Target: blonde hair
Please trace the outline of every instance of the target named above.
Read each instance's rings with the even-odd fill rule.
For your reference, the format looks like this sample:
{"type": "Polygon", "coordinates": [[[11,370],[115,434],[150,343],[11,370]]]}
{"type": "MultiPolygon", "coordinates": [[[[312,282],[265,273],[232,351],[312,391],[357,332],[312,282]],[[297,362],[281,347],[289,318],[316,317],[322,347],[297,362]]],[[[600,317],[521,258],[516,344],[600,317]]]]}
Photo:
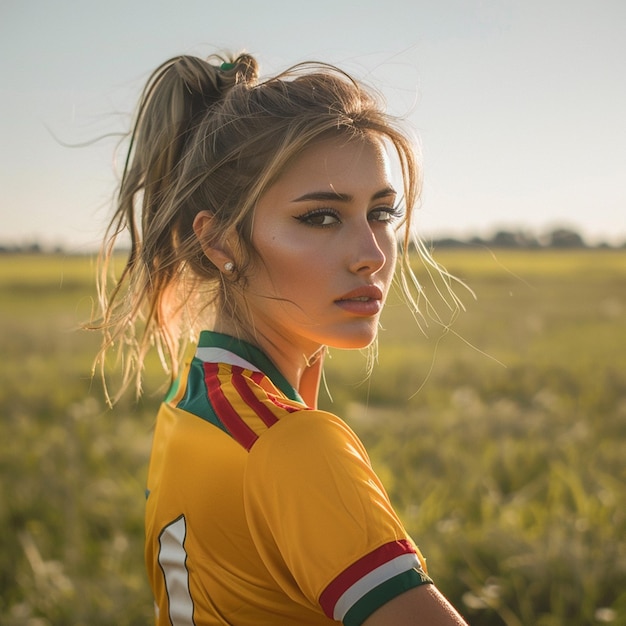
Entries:
{"type": "MultiPolygon", "coordinates": [[[[390,143],[397,155],[402,175],[405,208],[403,250],[400,256],[401,284],[417,312],[417,299],[409,295],[412,287],[420,288],[409,266],[408,253],[412,234],[411,219],[420,191],[420,174],[414,144],[385,110],[380,98],[335,66],[314,63],[299,64],[272,78],[259,82],[258,63],[247,53],[234,58],[215,55],[205,60],[191,56],[178,56],[166,62],[153,73],[143,91],[131,137],[115,211],[106,232],[100,258],[99,294],[102,317],[90,327],[104,331],[99,360],[103,368],[105,354],[112,348],[122,348],[124,355],[122,390],[134,377],[138,393],[141,388],[141,374],[147,351],[155,345],[173,377],[185,346],[198,330],[207,311],[218,310],[244,329],[249,322],[240,293],[245,290],[246,270],[255,254],[251,242],[252,217],[257,201],[296,156],[314,141],[333,135],[358,136],[372,134],[390,143]],[[236,232],[235,280],[223,280],[221,271],[207,259],[192,228],[196,214],[208,210],[213,215],[211,241],[219,242],[236,232]],[[116,240],[125,229],[130,233],[130,253],[120,276],[113,280],[109,272],[116,240]]],[[[431,258],[421,246],[422,257],[431,258]]]]}

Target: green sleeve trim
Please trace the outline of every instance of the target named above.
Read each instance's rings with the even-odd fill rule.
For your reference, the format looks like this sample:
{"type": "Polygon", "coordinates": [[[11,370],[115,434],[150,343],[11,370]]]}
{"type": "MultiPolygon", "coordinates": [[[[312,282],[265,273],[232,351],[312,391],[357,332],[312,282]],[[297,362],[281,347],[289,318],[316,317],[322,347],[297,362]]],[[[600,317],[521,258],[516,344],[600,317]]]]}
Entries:
{"type": "Polygon", "coordinates": [[[343,620],[344,626],[359,626],[373,613],[379,608],[402,593],[412,588],[425,584],[431,584],[433,581],[425,574],[415,569],[412,569],[395,576],[374,588],[354,604],[348,611],[343,620]]]}

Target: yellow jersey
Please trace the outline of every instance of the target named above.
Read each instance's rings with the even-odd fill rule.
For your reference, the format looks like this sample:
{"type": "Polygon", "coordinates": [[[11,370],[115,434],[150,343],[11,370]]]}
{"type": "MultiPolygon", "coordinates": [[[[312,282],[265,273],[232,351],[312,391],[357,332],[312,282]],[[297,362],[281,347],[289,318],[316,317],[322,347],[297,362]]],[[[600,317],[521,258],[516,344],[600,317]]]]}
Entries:
{"type": "Polygon", "coordinates": [[[266,356],[254,346],[225,335],[203,331],[194,356],[162,404],[158,414],[149,469],[146,512],[146,563],[156,605],[157,625],[322,625],[340,622],[348,626],[357,626],[383,604],[411,587],[431,582],[422,556],[397,517],[360,441],[345,423],[331,413],[310,409],[266,356]]]}

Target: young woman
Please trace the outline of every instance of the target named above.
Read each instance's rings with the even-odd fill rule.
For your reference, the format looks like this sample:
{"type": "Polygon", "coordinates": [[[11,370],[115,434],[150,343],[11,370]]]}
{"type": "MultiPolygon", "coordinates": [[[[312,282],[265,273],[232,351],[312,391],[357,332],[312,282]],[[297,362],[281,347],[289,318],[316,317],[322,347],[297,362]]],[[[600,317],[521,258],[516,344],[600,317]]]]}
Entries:
{"type": "Polygon", "coordinates": [[[396,270],[399,229],[403,229],[400,282],[406,286],[410,279],[407,255],[412,210],[420,190],[413,146],[370,93],[345,74],[327,65],[303,65],[260,83],[256,60],[247,54],[233,59],[178,57],[167,62],[152,75],[141,101],[105,255],[108,260],[116,237],[125,227],[131,231],[131,252],[124,271],[111,293],[103,289],[105,348],[123,342],[128,375],[139,369],[152,343],[170,357],[174,371],[180,371],[158,413],[148,480],[146,561],[160,624],[307,625],[457,625],[465,623],[433,585],[421,554],[401,524],[356,435],[336,416],[316,409],[325,347],[363,348],[375,341],[379,317],[396,270]],[[194,356],[178,370],[179,357],[189,336],[197,343],[194,356]],[[391,157],[400,164],[402,189],[393,188],[391,157]]]}

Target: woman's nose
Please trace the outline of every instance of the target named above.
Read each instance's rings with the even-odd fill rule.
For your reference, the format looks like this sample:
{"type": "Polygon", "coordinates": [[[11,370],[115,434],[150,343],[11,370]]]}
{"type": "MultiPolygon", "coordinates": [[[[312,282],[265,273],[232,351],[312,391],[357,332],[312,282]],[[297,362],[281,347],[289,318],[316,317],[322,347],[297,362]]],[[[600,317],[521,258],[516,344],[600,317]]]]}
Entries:
{"type": "Polygon", "coordinates": [[[354,273],[358,273],[373,274],[382,268],[385,264],[387,258],[376,236],[369,223],[361,227],[355,232],[350,235],[351,239],[349,246],[350,253],[349,268],[354,273]]]}

